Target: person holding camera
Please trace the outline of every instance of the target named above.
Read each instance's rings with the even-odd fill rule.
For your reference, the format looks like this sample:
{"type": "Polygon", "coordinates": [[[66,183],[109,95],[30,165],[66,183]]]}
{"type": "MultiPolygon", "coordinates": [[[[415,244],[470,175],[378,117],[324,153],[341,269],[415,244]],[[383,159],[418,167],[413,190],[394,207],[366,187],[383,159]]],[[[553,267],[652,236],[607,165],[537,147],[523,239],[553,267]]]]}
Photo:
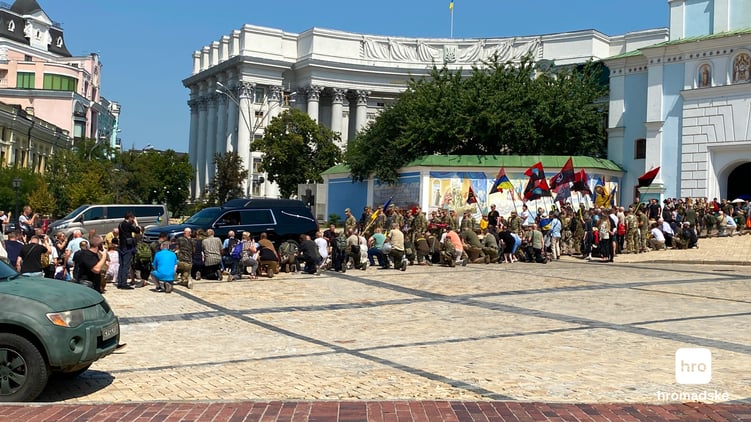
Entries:
{"type": "Polygon", "coordinates": [[[19,227],[16,229],[20,229],[22,231],[26,244],[30,241],[35,232],[34,228],[40,215],[36,214],[32,214],[32,210],[29,205],[24,206],[22,214],[19,216],[18,221],[19,227]]]}
{"type": "Polygon", "coordinates": [[[107,260],[107,254],[103,250],[103,239],[97,235],[91,238],[88,243],[87,248],[82,248],[74,255],[73,259],[75,266],[76,281],[80,284],[85,285],[103,294],[101,279],[101,271],[107,260]]]}
{"type": "Polygon", "coordinates": [[[139,227],[133,212],[129,211],[125,213],[124,220],[118,225],[118,247],[120,267],[117,279],[117,288],[129,290],[134,288],[126,282],[130,272],[132,259],[136,249],[137,241],[135,235],[141,233],[141,228],[139,227]]]}

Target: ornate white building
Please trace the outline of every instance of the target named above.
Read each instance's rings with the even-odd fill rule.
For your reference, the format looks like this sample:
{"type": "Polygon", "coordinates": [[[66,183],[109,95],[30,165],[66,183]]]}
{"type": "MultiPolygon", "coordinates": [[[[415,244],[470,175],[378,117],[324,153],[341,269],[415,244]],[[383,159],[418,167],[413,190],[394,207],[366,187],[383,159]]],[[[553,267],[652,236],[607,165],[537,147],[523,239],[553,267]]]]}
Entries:
{"type": "MultiPolygon", "coordinates": [[[[657,29],[612,36],[592,30],[523,37],[479,39],[428,39],[367,35],[315,28],[299,34],[263,27],[247,25],[193,53],[193,72],[183,83],[190,91],[189,103],[191,114],[189,155],[196,172],[192,193],[193,197],[202,197],[214,173],[213,155],[236,150],[247,165],[251,160],[250,142],[253,137],[261,137],[266,124],[286,107],[298,107],[311,117],[341,134],[343,146],[387,104],[396,100],[405,89],[410,78],[426,76],[434,64],[440,67],[445,63],[452,69],[466,69],[496,54],[503,60],[516,60],[530,54],[534,59],[552,61],[559,65],[582,63],[591,59],[601,59],[629,52],[667,40],[667,29],[657,29]]],[[[279,191],[268,182],[258,183],[258,173],[254,167],[252,174],[253,195],[276,197],[279,191]]],[[[260,155],[253,152],[253,162],[257,165],[260,155]]]]}

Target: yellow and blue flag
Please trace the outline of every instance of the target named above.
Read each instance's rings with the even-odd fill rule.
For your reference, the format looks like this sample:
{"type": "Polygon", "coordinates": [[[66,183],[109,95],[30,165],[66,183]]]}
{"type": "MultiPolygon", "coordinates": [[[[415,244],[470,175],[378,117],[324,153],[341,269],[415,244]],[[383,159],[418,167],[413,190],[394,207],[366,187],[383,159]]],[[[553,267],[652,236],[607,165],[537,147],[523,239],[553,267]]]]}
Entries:
{"type": "Polygon", "coordinates": [[[452,12],[453,11],[454,5],[454,1],[452,0],[450,2],[449,8],[452,12]]]}

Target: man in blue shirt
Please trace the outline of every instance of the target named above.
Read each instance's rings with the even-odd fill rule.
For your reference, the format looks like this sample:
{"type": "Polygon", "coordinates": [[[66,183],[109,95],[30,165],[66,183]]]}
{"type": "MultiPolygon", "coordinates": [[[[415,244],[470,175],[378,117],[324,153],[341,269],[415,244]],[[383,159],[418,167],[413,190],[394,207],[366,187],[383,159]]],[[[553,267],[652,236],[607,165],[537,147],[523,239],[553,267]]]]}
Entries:
{"type": "Polygon", "coordinates": [[[163,291],[170,293],[172,289],[178,262],[177,255],[169,249],[169,242],[166,241],[161,243],[159,251],[154,256],[152,266],[153,269],[150,275],[151,280],[156,286],[156,291],[163,291]]]}
{"type": "Polygon", "coordinates": [[[553,259],[560,259],[561,251],[561,240],[562,224],[558,217],[558,213],[555,212],[550,223],[549,235],[551,239],[551,247],[553,259]]]}
{"type": "Polygon", "coordinates": [[[375,267],[375,262],[374,257],[378,257],[378,261],[381,267],[386,267],[387,262],[383,254],[382,250],[386,237],[382,232],[382,228],[376,228],[374,234],[370,238],[368,243],[369,247],[367,253],[370,265],[375,267]]]}

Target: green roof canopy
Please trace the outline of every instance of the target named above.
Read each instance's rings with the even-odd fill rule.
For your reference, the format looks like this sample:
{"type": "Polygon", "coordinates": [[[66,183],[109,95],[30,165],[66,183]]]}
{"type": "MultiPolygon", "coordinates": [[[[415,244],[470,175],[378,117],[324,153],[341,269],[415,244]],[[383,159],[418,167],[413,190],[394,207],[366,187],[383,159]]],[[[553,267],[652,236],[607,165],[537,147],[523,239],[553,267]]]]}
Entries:
{"type": "MultiPolygon", "coordinates": [[[[543,167],[550,170],[554,175],[565,163],[570,156],[540,155],[527,155],[523,156],[509,155],[427,155],[414,160],[408,163],[402,168],[415,167],[450,167],[454,168],[485,167],[492,169],[497,169],[501,167],[526,169],[538,162],[542,162],[543,167]]],[[[625,171],[619,166],[610,160],[585,156],[572,156],[574,168],[598,169],[619,172],[625,171]]],[[[349,168],[345,165],[338,165],[325,170],[321,175],[350,174],[349,168]]]]}

